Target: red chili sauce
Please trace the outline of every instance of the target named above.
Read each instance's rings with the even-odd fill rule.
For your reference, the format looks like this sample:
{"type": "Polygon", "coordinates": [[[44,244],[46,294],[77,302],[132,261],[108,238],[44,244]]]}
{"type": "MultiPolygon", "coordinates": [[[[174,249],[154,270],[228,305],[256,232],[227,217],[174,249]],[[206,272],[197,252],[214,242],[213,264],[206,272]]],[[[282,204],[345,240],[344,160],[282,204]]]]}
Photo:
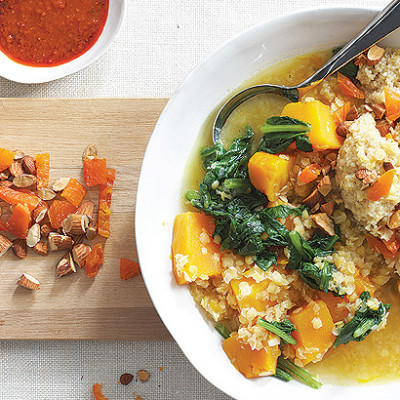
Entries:
{"type": "Polygon", "coordinates": [[[0,0],[0,50],[10,58],[19,63],[34,66],[56,66],[67,62],[78,57],[92,47],[99,37],[107,19],[109,0],[0,0]]]}

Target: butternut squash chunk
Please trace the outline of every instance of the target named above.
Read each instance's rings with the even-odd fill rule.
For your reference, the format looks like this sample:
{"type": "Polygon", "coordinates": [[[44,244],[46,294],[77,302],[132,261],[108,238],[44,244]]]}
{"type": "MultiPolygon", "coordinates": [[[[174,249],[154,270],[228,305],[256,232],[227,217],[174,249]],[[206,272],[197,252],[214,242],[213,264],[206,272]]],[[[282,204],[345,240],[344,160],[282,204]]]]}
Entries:
{"type": "Polygon", "coordinates": [[[195,281],[197,279],[207,279],[221,274],[222,270],[221,261],[221,252],[220,245],[214,242],[212,235],[214,231],[214,222],[212,217],[202,214],[194,212],[188,212],[176,216],[173,231],[172,251],[173,265],[173,271],[177,283],[181,285],[195,281]]]}
{"type": "MultiPolygon", "coordinates": [[[[234,367],[243,375],[247,378],[254,378],[264,376],[275,375],[277,360],[281,352],[278,345],[270,346],[266,342],[264,347],[260,350],[252,349],[250,345],[244,342],[239,338],[237,333],[233,333],[229,338],[225,339],[222,345],[224,350],[234,367]]],[[[268,337],[271,339],[276,335],[270,333],[268,337]]]]}
{"type": "Polygon", "coordinates": [[[297,330],[292,332],[292,337],[297,340],[297,345],[287,345],[289,358],[296,359],[303,364],[303,366],[316,359],[322,357],[327,350],[332,346],[336,338],[332,332],[334,325],[330,311],[323,300],[318,300],[296,309],[289,314],[289,318],[295,326],[297,330]]]}
{"type": "Polygon", "coordinates": [[[344,320],[348,316],[349,312],[346,306],[349,302],[346,297],[337,297],[330,293],[319,292],[318,295],[319,298],[324,301],[332,317],[334,323],[344,320]]]}
{"type": "Polygon", "coordinates": [[[306,102],[288,103],[284,108],[280,116],[286,116],[297,119],[312,124],[312,130],[308,133],[308,137],[315,151],[330,149],[339,149],[345,139],[336,134],[336,125],[330,110],[330,107],[319,101],[312,101],[310,102],[306,102]]]}
{"type": "Polygon", "coordinates": [[[250,179],[254,187],[266,195],[271,202],[276,201],[282,188],[288,183],[290,172],[294,165],[295,158],[282,155],[271,154],[264,152],[257,152],[249,159],[248,167],[250,179]]]}

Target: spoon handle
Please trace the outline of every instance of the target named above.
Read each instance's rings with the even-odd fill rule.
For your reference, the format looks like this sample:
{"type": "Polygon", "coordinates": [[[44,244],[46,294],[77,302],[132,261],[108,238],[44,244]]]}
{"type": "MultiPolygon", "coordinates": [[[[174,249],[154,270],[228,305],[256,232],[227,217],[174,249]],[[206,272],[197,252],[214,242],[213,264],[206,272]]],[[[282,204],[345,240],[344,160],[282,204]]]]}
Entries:
{"type": "Polygon", "coordinates": [[[348,62],[399,27],[400,19],[400,0],[394,0],[386,7],[362,30],[339,51],[319,70],[299,85],[296,87],[304,87],[325,78],[339,69],[348,62]]]}

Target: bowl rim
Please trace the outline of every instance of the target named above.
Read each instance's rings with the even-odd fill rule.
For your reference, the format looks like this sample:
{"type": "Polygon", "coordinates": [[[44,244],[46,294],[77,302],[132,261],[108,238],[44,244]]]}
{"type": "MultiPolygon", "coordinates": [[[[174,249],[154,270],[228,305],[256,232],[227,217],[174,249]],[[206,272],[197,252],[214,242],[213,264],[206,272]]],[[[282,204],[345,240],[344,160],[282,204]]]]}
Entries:
{"type": "Polygon", "coordinates": [[[108,19],[109,21],[111,5],[116,0],[109,0],[109,7],[107,17],[101,33],[94,44],[86,51],[77,57],[65,63],[53,66],[43,67],[38,67],[22,64],[15,61],[2,52],[0,53],[11,62],[16,64],[25,71],[25,74],[14,74],[0,71],[0,77],[1,77],[10,81],[23,84],[37,84],[51,82],[60,79],[77,72],[87,67],[99,59],[109,48],[115,39],[123,23],[126,14],[127,0],[117,0],[121,3],[120,12],[118,18],[118,22],[115,26],[107,42],[105,42],[95,56],[89,57],[84,63],[78,63],[80,59],[94,49],[96,45],[104,34],[108,19]],[[43,71],[55,69],[59,67],[63,68],[63,71],[49,78],[45,78],[45,74],[36,74],[38,70],[43,71]]]}
{"type": "MultiPolygon", "coordinates": [[[[373,15],[382,9],[377,7],[346,5],[327,5],[319,7],[310,7],[278,16],[250,27],[238,33],[223,43],[202,60],[182,82],[171,97],[161,114],[156,124],[145,151],[138,184],[136,203],[136,214],[135,223],[136,239],[139,262],[142,264],[144,257],[144,241],[142,244],[141,229],[141,219],[140,214],[145,205],[145,200],[142,195],[144,184],[143,176],[149,162],[149,153],[151,153],[154,143],[157,139],[157,134],[162,128],[165,117],[170,111],[182,91],[190,84],[193,77],[201,69],[220,51],[234,42],[240,37],[262,28],[274,29],[274,25],[281,24],[296,17],[303,16],[319,15],[321,13],[331,13],[333,14],[341,12],[356,13],[361,11],[366,14],[370,13],[373,15]]],[[[179,337],[177,329],[172,322],[168,313],[164,313],[161,309],[161,303],[152,288],[152,282],[153,277],[145,266],[142,270],[143,279],[150,297],[158,314],[173,338],[189,361],[202,376],[209,382],[222,391],[236,399],[235,395],[229,387],[221,388],[204,366],[195,365],[194,357],[190,348],[182,344],[176,337],[179,337]]],[[[319,398],[318,391],[308,391],[307,399],[315,399],[319,398]]]]}

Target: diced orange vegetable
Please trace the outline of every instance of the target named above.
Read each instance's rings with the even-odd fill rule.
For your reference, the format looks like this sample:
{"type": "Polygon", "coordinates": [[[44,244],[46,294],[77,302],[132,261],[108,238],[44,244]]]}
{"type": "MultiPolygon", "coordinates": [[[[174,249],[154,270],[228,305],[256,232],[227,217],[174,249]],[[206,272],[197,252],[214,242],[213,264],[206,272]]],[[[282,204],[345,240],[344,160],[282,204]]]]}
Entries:
{"type": "Polygon", "coordinates": [[[224,340],[222,345],[224,350],[234,367],[243,375],[247,378],[255,378],[261,376],[274,375],[276,370],[277,360],[281,352],[278,345],[270,346],[268,344],[268,340],[276,336],[269,332],[268,339],[263,348],[259,350],[253,350],[249,344],[239,339],[238,334],[235,332],[228,338],[224,340]]]}
{"type": "Polygon", "coordinates": [[[76,207],[67,201],[58,200],[54,200],[52,203],[48,212],[48,216],[50,221],[51,226],[55,229],[61,228],[63,220],[70,214],[74,214],[77,209],[76,207]]]}
{"type": "Polygon", "coordinates": [[[87,257],[85,261],[85,265],[84,265],[86,272],[86,273],[89,278],[97,275],[99,266],[103,264],[104,262],[104,253],[102,245],[98,243],[92,247],[91,251],[87,257]]]}
{"type": "Polygon", "coordinates": [[[98,226],[98,235],[108,238],[110,235],[110,220],[111,210],[110,210],[112,194],[113,185],[115,178],[115,169],[107,169],[107,182],[100,185],[99,198],[98,226]]]}
{"type": "Polygon", "coordinates": [[[276,300],[275,302],[270,301],[266,299],[262,295],[270,284],[271,282],[270,280],[266,279],[258,283],[252,278],[241,277],[240,279],[234,279],[230,281],[231,288],[236,298],[240,311],[246,308],[253,308],[259,312],[266,311],[267,308],[276,304],[276,300]]]}
{"type": "Polygon", "coordinates": [[[347,120],[347,115],[349,112],[351,107],[351,103],[350,102],[346,102],[343,106],[339,108],[333,113],[333,117],[336,124],[337,125],[347,120]]]}
{"type": "Polygon", "coordinates": [[[367,242],[371,250],[380,253],[384,256],[385,259],[390,259],[394,258],[397,254],[393,254],[387,247],[384,243],[374,236],[370,234],[366,234],[366,236],[367,242]]]}
{"type": "Polygon", "coordinates": [[[339,149],[345,139],[336,134],[336,125],[331,112],[330,107],[319,101],[311,101],[307,102],[288,103],[284,108],[280,116],[288,116],[311,124],[312,128],[308,135],[308,137],[315,151],[330,149],[339,149]]]}
{"type": "Polygon", "coordinates": [[[0,199],[1,199],[10,204],[25,204],[28,208],[31,211],[37,207],[40,202],[40,198],[23,192],[4,187],[0,187],[0,199]]]}
{"type": "Polygon", "coordinates": [[[0,172],[3,171],[9,167],[10,167],[14,160],[15,153],[6,149],[2,148],[0,148],[0,172]]]}
{"type": "Polygon", "coordinates": [[[355,287],[355,291],[357,295],[358,296],[360,296],[364,291],[368,291],[372,297],[377,289],[373,284],[367,276],[362,277],[357,269],[354,279],[355,287]]]}
{"type": "Polygon", "coordinates": [[[104,397],[104,396],[101,390],[102,386],[102,385],[96,383],[96,384],[93,385],[93,393],[96,400],[108,400],[108,398],[104,397]]]}
{"type": "Polygon", "coordinates": [[[393,181],[393,179],[396,173],[396,169],[391,169],[382,174],[374,184],[368,189],[367,194],[367,199],[371,201],[377,201],[383,197],[389,194],[393,181]]]}
{"type": "Polygon", "coordinates": [[[61,196],[65,198],[72,204],[77,208],[83,199],[86,193],[86,189],[81,185],[79,181],[71,177],[67,185],[63,191],[62,190],[61,196]]]}
{"type": "Polygon", "coordinates": [[[49,182],[50,166],[50,155],[51,154],[47,153],[36,154],[36,163],[37,185],[37,189],[49,187],[48,186],[49,182]]]}
{"type": "Polygon", "coordinates": [[[332,330],[334,326],[332,317],[326,304],[322,300],[318,300],[296,309],[289,314],[289,318],[293,323],[298,331],[292,331],[292,335],[297,341],[297,345],[288,345],[288,353],[291,359],[297,358],[303,365],[303,366],[317,358],[319,355],[323,355],[333,344],[335,340],[332,330]],[[296,356],[301,354],[301,358],[296,356]]]}
{"type": "Polygon", "coordinates": [[[294,165],[295,158],[281,155],[276,155],[263,152],[256,152],[250,159],[248,165],[249,174],[251,182],[254,186],[257,189],[266,195],[269,201],[276,201],[282,188],[288,183],[290,172],[294,165]]]}
{"type": "Polygon", "coordinates": [[[106,159],[92,158],[94,159],[88,159],[83,162],[83,170],[85,185],[88,186],[93,186],[107,183],[107,176],[106,159]]]}
{"type": "Polygon", "coordinates": [[[123,280],[128,280],[140,274],[140,268],[139,263],[130,260],[122,257],[120,259],[120,278],[123,280]]]}
{"type": "Polygon", "coordinates": [[[214,242],[212,235],[215,227],[213,218],[196,212],[187,212],[176,216],[173,229],[172,255],[173,259],[173,272],[177,283],[180,285],[192,282],[203,277],[213,277],[222,274],[221,257],[222,253],[220,249],[220,245],[214,242]]]}
{"type": "Polygon", "coordinates": [[[349,302],[346,297],[334,296],[331,292],[325,293],[319,290],[318,296],[326,305],[332,317],[333,322],[335,323],[343,320],[349,315],[349,311],[346,306],[349,302]]]}
{"type": "Polygon", "coordinates": [[[400,94],[397,93],[390,89],[386,87],[384,88],[385,102],[386,112],[386,116],[390,121],[394,121],[400,118],[400,94]]]}
{"type": "Polygon", "coordinates": [[[302,169],[298,175],[299,180],[303,183],[306,184],[311,182],[315,180],[320,174],[322,170],[321,166],[318,164],[313,163],[307,166],[303,169],[302,169]]]}
{"type": "Polygon", "coordinates": [[[27,206],[20,203],[16,205],[16,206],[7,223],[7,227],[10,232],[16,236],[25,239],[31,222],[31,213],[27,206]]]}
{"type": "Polygon", "coordinates": [[[337,81],[340,89],[343,95],[359,99],[364,99],[365,95],[349,78],[338,72],[337,75],[337,81]]]}

